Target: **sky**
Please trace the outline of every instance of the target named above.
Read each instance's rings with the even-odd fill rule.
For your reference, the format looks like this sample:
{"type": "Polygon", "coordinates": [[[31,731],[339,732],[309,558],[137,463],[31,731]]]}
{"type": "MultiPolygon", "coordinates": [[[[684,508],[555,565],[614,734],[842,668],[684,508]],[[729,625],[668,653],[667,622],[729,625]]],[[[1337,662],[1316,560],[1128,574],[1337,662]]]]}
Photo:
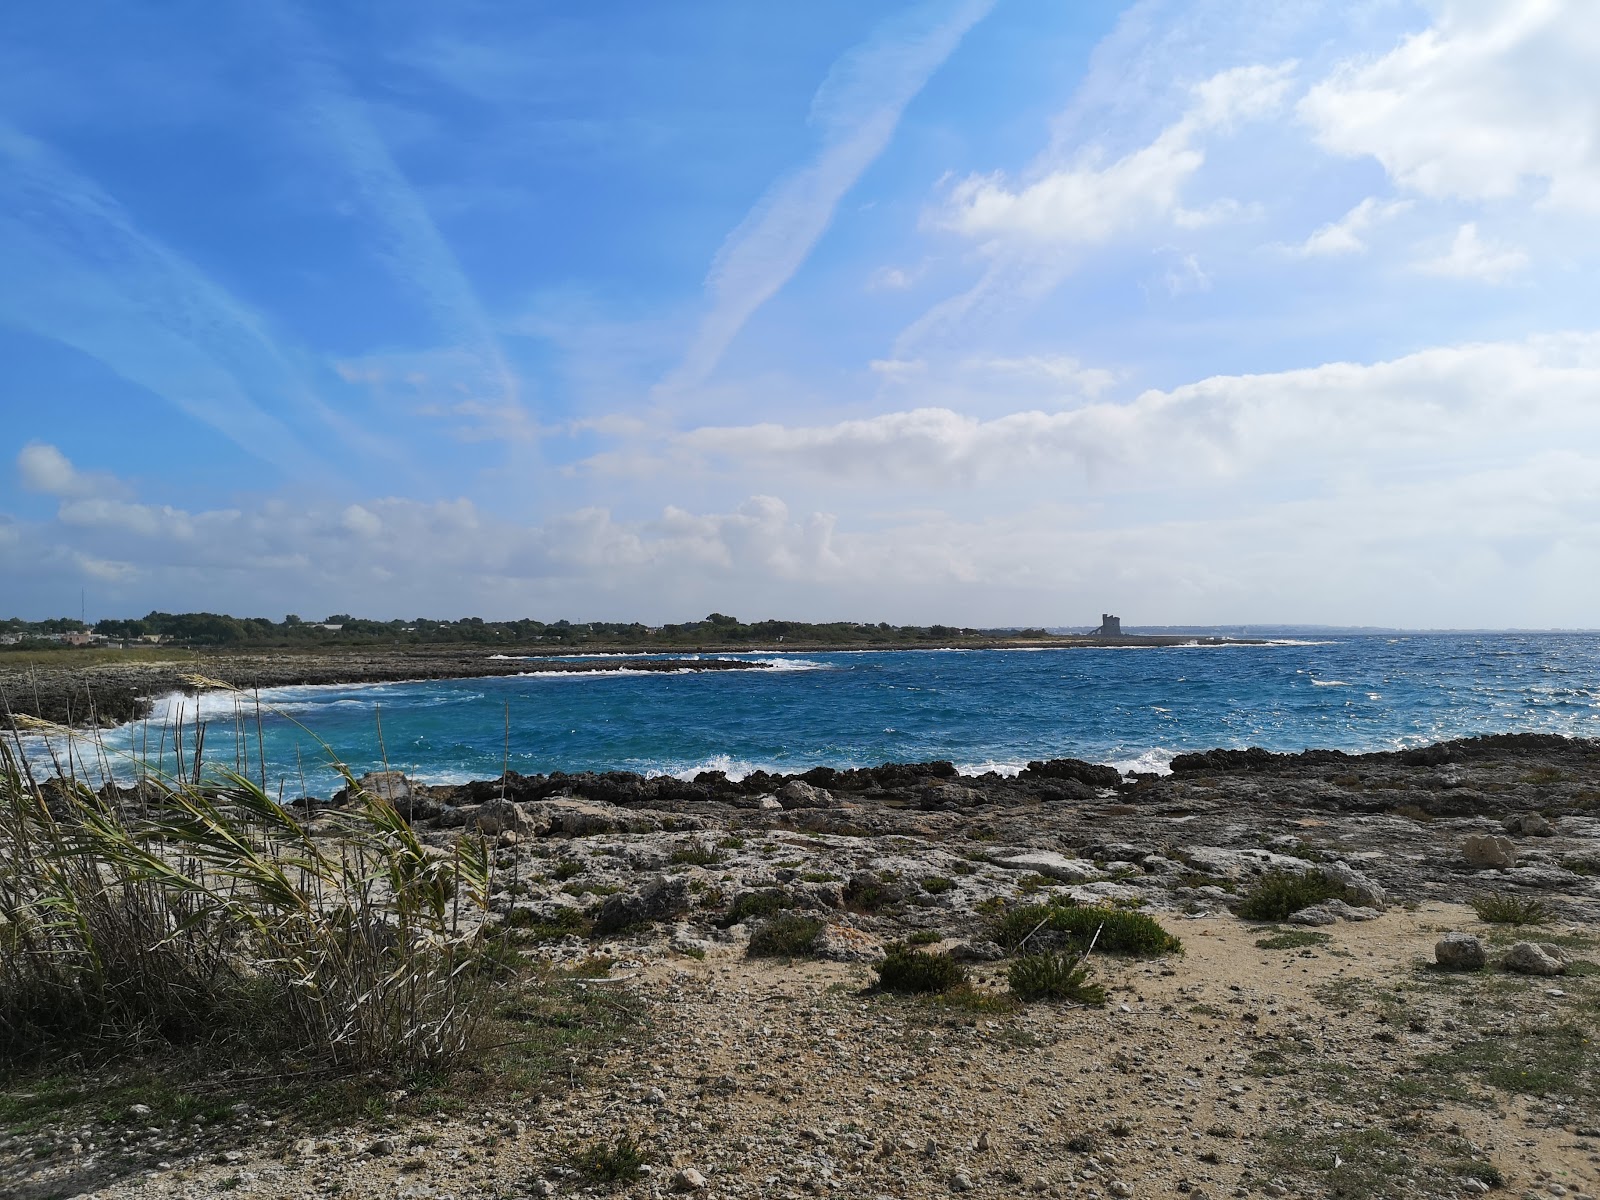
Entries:
{"type": "Polygon", "coordinates": [[[684,621],[705,616],[1002,625],[1258,623],[1525,628],[1600,626],[1600,7],[1591,0],[810,0],[805,4],[622,0],[578,6],[408,0],[86,3],[0,10],[0,616],[169,612],[684,621]]]}

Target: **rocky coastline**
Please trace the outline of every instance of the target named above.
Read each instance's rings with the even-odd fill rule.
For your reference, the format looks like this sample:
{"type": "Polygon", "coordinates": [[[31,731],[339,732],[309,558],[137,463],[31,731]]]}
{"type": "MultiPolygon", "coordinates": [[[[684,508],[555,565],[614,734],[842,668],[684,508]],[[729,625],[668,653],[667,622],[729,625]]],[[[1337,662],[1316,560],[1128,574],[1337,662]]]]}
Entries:
{"type": "MultiPolygon", "coordinates": [[[[487,918],[584,993],[642,1005],[634,1038],[563,1066],[560,1086],[511,1101],[486,1096],[452,1111],[407,1110],[403,1090],[385,1115],[334,1124],[246,1111],[204,1131],[151,1122],[104,1151],[108,1130],[93,1123],[0,1138],[0,1187],[7,1195],[526,1197],[530,1196],[947,1197],[1461,1197],[1503,1188],[1516,1197],[1591,1197],[1600,1192],[1600,1072],[1587,1040],[1600,1032],[1600,742],[1508,733],[1389,753],[1215,751],[1178,757],[1169,775],[1133,775],[1071,758],[1036,762],[1014,777],[961,775],[947,762],[687,780],[609,772],[520,776],[428,787],[393,772],[366,776],[361,786],[390,800],[431,845],[477,836],[494,845],[500,880],[487,918]],[[1006,982],[1037,914],[1060,909],[1150,917],[1168,937],[1145,952],[1098,946],[1084,960],[1107,992],[1105,1004],[1017,1003],[1006,982]],[[895,996],[875,986],[874,971],[892,945],[908,943],[959,962],[973,981],[965,1000],[895,996]],[[637,1148],[640,1167],[621,1181],[599,1182],[577,1146],[637,1148]],[[1263,916],[1252,899],[1284,880],[1305,882],[1319,898],[1263,916]],[[811,933],[775,958],[764,948],[781,920],[811,933]]],[[[336,829],[342,794],[295,802],[310,827],[336,829]]]]}
{"type": "MultiPolygon", "coordinates": [[[[191,677],[202,676],[241,690],[290,686],[379,683],[512,676],[545,673],[591,673],[618,669],[613,659],[577,660],[527,659],[453,648],[442,651],[392,651],[327,654],[199,654],[158,662],[101,663],[83,668],[67,663],[40,668],[9,668],[0,662],[0,728],[9,728],[13,713],[72,727],[107,727],[141,719],[149,714],[155,698],[177,692],[197,692],[191,677]]],[[[696,658],[628,659],[628,670],[667,672],[761,670],[767,664],[741,660],[696,658]]]]}

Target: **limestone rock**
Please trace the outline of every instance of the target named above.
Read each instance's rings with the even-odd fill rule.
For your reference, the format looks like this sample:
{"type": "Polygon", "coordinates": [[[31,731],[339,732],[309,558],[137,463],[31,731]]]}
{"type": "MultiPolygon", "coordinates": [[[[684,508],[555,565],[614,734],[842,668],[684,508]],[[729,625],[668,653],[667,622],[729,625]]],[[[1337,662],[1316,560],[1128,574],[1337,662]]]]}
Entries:
{"type": "Polygon", "coordinates": [[[1435,944],[1435,960],[1440,967],[1450,970],[1474,970],[1486,965],[1486,954],[1484,946],[1477,937],[1461,932],[1450,932],[1435,944]]]}
{"type": "Polygon", "coordinates": [[[793,779],[784,785],[776,795],[781,807],[787,810],[828,808],[833,806],[834,800],[829,792],[798,779],[793,779]]]}
{"type": "Polygon", "coordinates": [[[813,945],[812,953],[815,957],[836,962],[875,962],[883,957],[883,942],[879,938],[846,925],[831,923],[822,930],[813,945]]]}
{"type": "Polygon", "coordinates": [[[1318,869],[1323,877],[1343,887],[1349,900],[1361,906],[1382,911],[1388,906],[1384,889],[1375,881],[1362,874],[1341,861],[1321,864],[1318,869]]]}
{"type": "Polygon", "coordinates": [[[1567,967],[1560,949],[1552,945],[1529,942],[1519,942],[1512,946],[1506,955],[1503,964],[1506,970],[1519,974],[1551,976],[1565,973],[1567,967]]]}
{"type": "Polygon", "coordinates": [[[532,823],[519,805],[510,801],[496,799],[480,805],[469,821],[471,827],[481,833],[488,835],[508,833],[522,834],[532,831],[532,823]]]}
{"type": "Polygon", "coordinates": [[[687,878],[658,876],[637,892],[613,894],[605,900],[595,918],[593,931],[602,936],[636,926],[669,919],[682,913],[688,908],[690,899],[689,887],[687,878]]]}
{"type": "Polygon", "coordinates": [[[1313,905],[1301,909],[1289,915],[1287,921],[1291,924],[1306,926],[1323,926],[1335,924],[1339,919],[1338,915],[1325,905],[1313,905]]]}
{"type": "Polygon", "coordinates": [[[558,797],[526,804],[524,810],[535,832],[542,836],[586,837],[601,834],[650,832],[660,828],[660,822],[651,816],[606,803],[584,799],[558,797]]]}
{"type": "Polygon", "coordinates": [[[994,860],[994,865],[1014,870],[1027,870],[1066,883],[1080,883],[1099,877],[1100,871],[1088,860],[1067,857],[1057,852],[1036,850],[994,860]]]}
{"type": "Polygon", "coordinates": [[[703,1191],[708,1186],[707,1181],[703,1174],[694,1168],[683,1168],[675,1173],[673,1180],[674,1190],[681,1192],[694,1192],[703,1191]]]}
{"type": "Polygon", "coordinates": [[[1539,813],[1517,813],[1505,819],[1503,826],[1507,833],[1513,835],[1547,837],[1555,835],[1555,829],[1551,822],[1539,813]]]}
{"type": "Polygon", "coordinates": [[[1470,865],[1485,868],[1507,868],[1515,866],[1517,855],[1516,846],[1506,837],[1484,834],[1476,834],[1468,837],[1463,844],[1462,851],[1465,861],[1470,865]]]}

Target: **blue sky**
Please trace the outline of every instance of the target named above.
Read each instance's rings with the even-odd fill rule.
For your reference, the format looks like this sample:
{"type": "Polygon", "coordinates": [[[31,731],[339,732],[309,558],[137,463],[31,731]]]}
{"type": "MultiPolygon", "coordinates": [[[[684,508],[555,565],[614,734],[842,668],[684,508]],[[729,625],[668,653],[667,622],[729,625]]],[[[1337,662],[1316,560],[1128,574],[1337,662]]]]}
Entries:
{"type": "Polygon", "coordinates": [[[1588,1],[1152,0],[1127,5],[1011,0],[749,5],[290,4],[13,6],[0,17],[0,610],[28,617],[75,611],[85,589],[93,616],[165,610],[689,619],[716,608],[743,616],[1078,625],[1112,609],[1133,623],[1286,621],[1427,626],[1590,626],[1600,564],[1600,123],[1600,9],[1588,1]]]}

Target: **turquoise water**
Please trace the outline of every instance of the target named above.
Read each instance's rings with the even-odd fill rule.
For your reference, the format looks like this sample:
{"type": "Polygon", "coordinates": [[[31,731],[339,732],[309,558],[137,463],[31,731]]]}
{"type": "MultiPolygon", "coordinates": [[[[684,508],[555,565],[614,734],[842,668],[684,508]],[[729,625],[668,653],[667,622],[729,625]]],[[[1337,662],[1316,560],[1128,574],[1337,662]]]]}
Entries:
{"type": "MultiPolygon", "coordinates": [[[[1477,733],[1528,730],[1600,737],[1600,635],[1376,635],[1256,646],[1002,651],[912,651],[746,656],[777,664],[759,672],[629,673],[626,658],[603,674],[490,678],[399,684],[272,689],[261,733],[272,787],[323,794],[331,787],[324,748],[295,722],[303,723],[359,772],[388,764],[436,783],[497,776],[507,756],[505,718],[510,712],[509,766],[522,773],[613,769],[689,775],[708,768],[733,774],[949,758],[967,771],[1014,771],[1031,759],[1070,756],[1157,771],[1177,752],[1215,747],[1387,749],[1477,733]]],[[[233,763],[233,699],[211,694],[202,700],[208,758],[233,763]]],[[[154,722],[117,731],[115,745],[159,744],[154,722]]],[[[173,697],[159,711],[193,721],[195,698],[173,697]]],[[[251,773],[258,771],[254,726],[246,739],[251,773]]]]}

